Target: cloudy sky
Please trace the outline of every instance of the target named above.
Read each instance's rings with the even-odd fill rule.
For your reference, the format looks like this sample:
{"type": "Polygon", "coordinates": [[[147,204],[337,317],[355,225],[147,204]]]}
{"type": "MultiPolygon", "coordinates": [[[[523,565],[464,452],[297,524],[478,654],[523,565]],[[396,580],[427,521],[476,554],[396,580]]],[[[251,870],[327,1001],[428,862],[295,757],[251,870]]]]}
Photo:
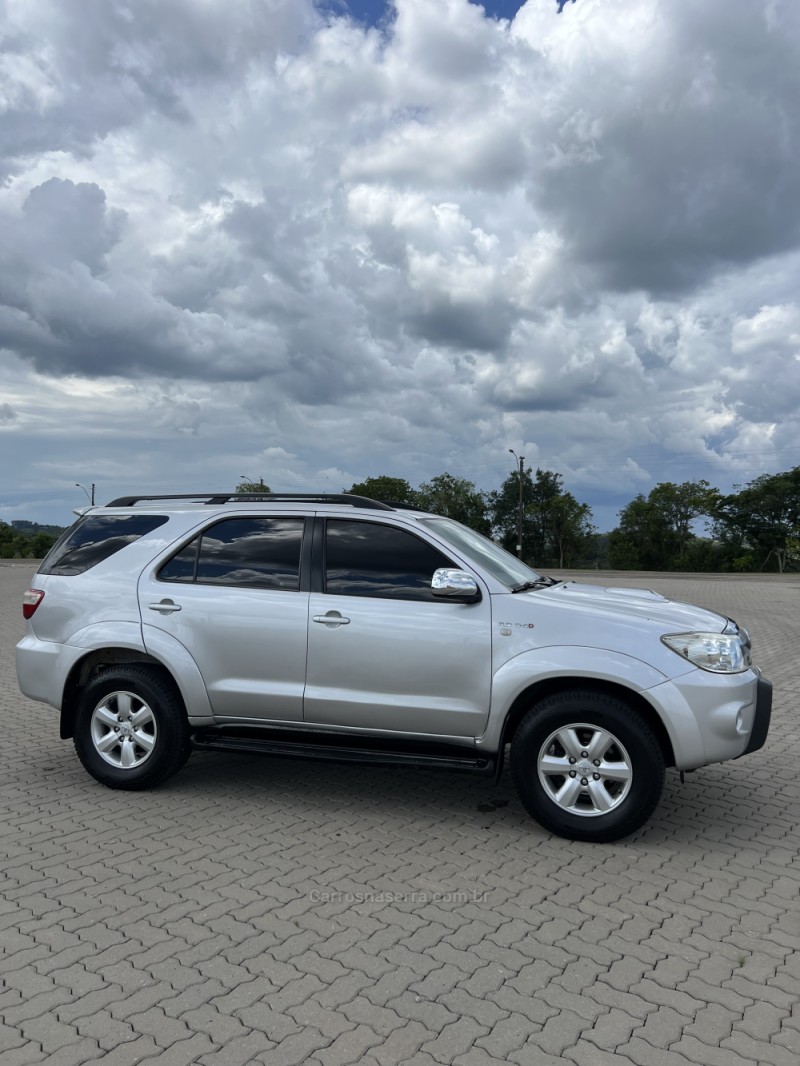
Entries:
{"type": "Polygon", "coordinates": [[[416,484],[446,470],[490,490],[512,471],[511,447],[533,464],[561,472],[570,491],[593,507],[598,528],[611,529],[622,504],[661,481],[706,478],[721,489],[800,464],[800,4],[795,0],[578,0],[557,13],[557,0],[478,4],[459,0],[55,0],[0,0],[0,517],[67,523],[93,481],[102,503],[120,493],[232,489],[243,475],[286,491],[337,491],[371,475],[392,474],[416,484]]]}

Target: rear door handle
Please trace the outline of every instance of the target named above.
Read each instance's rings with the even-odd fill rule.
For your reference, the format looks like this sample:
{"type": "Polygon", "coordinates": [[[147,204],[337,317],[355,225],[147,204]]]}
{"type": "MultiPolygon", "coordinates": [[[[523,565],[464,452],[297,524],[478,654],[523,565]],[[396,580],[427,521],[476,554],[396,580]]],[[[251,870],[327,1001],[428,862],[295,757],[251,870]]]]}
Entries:
{"type": "Polygon", "coordinates": [[[350,624],[350,619],[341,615],[338,611],[332,610],[323,615],[316,615],[312,617],[314,622],[323,624],[330,628],[336,628],[341,625],[350,624]]]}
{"type": "Polygon", "coordinates": [[[179,611],[182,609],[180,605],[175,603],[170,599],[165,599],[156,603],[151,603],[148,605],[149,609],[156,611],[164,615],[179,611]]]}

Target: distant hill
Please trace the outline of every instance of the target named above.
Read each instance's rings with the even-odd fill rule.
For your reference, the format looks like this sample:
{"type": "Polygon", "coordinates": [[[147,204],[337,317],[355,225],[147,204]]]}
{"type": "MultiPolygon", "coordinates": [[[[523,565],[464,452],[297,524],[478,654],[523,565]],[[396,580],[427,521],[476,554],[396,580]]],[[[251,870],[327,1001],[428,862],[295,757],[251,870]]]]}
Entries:
{"type": "Polygon", "coordinates": [[[21,520],[16,520],[9,524],[0,519],[0,558],[4,558],[42,559],[64,531],[64,527],[21,520]]]}
{"type": "Polygon", "coordinates": [[[24,535],[33,535],[42,533],[58,537],[68,528],[55,525],[43,524],[26,520],[12,520],[10,524],[12,528],[17,532],[24,535]]]}

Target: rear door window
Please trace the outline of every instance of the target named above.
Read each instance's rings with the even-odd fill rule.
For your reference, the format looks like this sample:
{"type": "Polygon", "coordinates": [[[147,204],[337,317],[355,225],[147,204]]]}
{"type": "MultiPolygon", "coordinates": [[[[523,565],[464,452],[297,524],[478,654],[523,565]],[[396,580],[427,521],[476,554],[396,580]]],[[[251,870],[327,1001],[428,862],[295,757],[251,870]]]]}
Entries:
{"type": "Polygon", "coordinates": [[[186,545],[161,568],[158,577],[162,581],[273,589],[299,590],[301,552],[305,522],[303,518],[272,518],[244,517],[223,520],[205,530],[186,545]]]}

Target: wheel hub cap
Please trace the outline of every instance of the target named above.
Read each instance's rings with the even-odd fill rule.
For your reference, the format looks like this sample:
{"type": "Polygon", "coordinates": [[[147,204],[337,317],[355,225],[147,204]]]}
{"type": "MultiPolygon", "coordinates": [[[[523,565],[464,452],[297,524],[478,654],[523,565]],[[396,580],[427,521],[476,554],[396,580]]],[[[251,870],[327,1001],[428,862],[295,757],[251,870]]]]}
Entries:
{"type": "Polygon", "coordinates": [[[629,794],[633,778],[632,760],[621,741],[609,731],[589,723],[576,722],[558,728],[544,741],[537,759],[537,773],[545,794],[563,812],[583,817],[597,817],[607,814],[619,806],[629,794]]]}
{"type": "Polygon", "coordinates": [[[119,769],[132,770],[142,765],[149,757],[155,747],[157,732],[156,718],[152,709],[142,698],[130,691],[115,691],[103,697],[94,710],[91,720],[91,739],[97,754],[108,764],[119,769]]]}

